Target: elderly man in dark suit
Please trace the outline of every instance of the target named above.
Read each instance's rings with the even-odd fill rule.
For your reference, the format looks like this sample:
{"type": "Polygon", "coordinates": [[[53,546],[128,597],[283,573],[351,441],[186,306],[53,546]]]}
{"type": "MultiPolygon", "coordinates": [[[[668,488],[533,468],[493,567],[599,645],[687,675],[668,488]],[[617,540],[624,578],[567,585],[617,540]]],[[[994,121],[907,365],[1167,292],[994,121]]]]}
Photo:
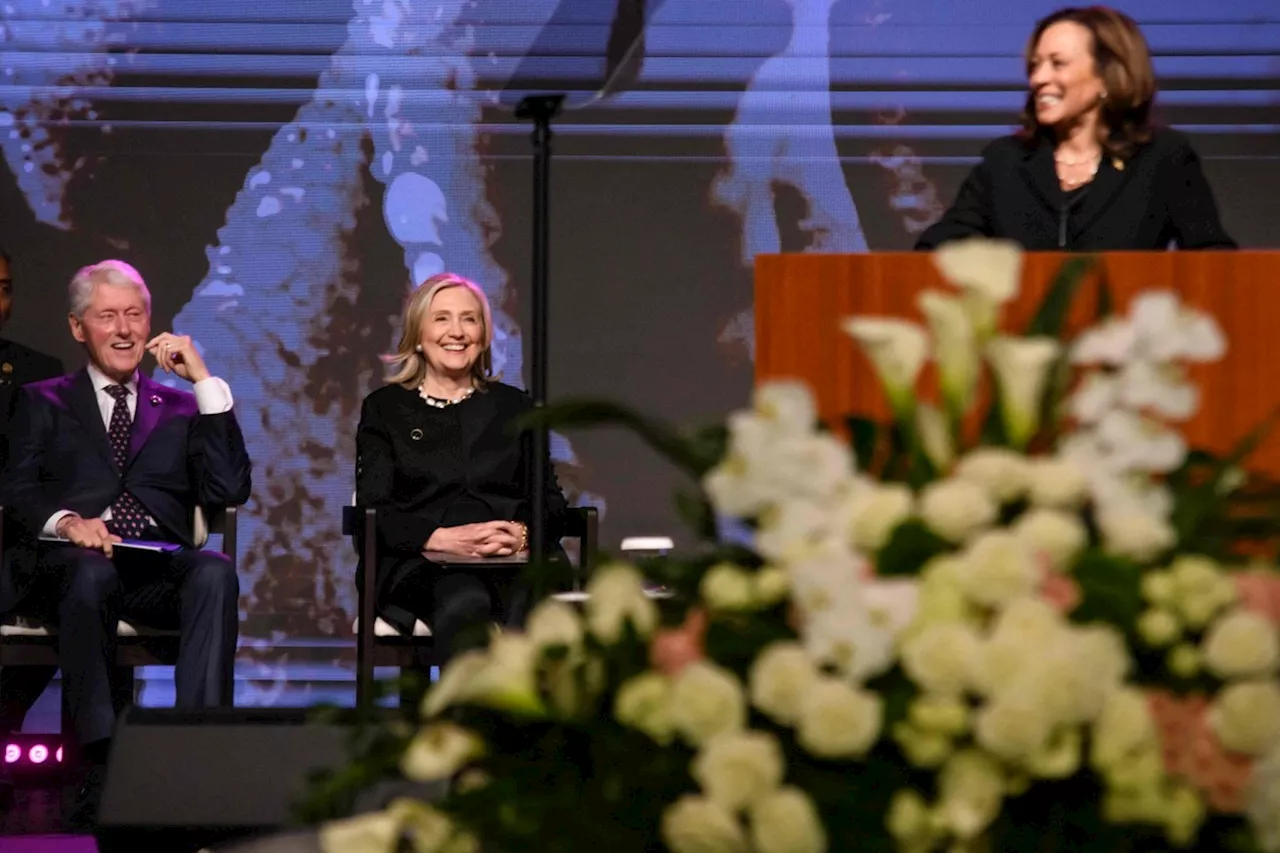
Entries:
{"type": "MultiPolygon", "coordinates": [[[[23,385],[61,375],[64,371],[62,363],[55,358],[8,339],[0,338],[0,468],[7,457],[9,423],[17,396],[16,391],[23,385]]],[[[20,730],[25,715],[52,679],[56,669],[43,667],[23,667],[0,670],[0,732],[20,730]]],[[[10,255],[0,246],[0,332],[7,325],[12,312],[14,285],[10,255]]],[[[0,767],[0,784],[5,781],[0,767]]]]}
{"type": "Polygon", "coordinates": [[[15,610],[57,622],[66,703],[90,767],[80,813],[92,817],[115,715],[110,684],[118,617],[130,617],[154,627],[176,627],[181,633],[175,680],[178,708],[230,705],[238,620],[238,581],[226,557],[194,548],[193,508],[243,504],[249,498],[251,466],[226,383],[212,376],[190,338],[166,333],[151,337],[149,291],[137,270],[122,261],[105,261],[79,271],[70,283],[70,330],[86,351],[88,365],[81,371],[21,388],[10,432],[10,457],[0,481],[0,501],[11,514],[22,546],[35,558],[0,576],[0,612],[15,610]],[[162,369],[192,383],[194,394],[156,384],[137,370],[149,351],[162,369]],[[172,550],[150,551],[121,546],[135,540],[170,543],[172,550]]]}

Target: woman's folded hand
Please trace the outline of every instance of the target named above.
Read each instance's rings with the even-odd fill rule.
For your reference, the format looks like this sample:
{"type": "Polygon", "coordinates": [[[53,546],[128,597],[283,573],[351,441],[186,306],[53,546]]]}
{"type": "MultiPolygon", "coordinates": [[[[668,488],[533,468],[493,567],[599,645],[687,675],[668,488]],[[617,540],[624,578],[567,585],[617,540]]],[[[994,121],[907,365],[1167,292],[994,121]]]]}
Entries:
{"type": "Polygon", "coordinates": [[[469,557],[508,556],[516,553],[525,546],[526,536],[523,523],[511,521],[493,521],[449,527],[437,528],[425,544],[424,551],[433,551],[469,557]]]}

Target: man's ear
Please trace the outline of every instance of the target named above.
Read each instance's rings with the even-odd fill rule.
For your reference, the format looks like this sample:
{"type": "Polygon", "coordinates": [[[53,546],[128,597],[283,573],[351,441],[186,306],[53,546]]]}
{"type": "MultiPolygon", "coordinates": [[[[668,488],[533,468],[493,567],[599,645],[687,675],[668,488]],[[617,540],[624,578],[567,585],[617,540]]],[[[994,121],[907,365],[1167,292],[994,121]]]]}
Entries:
{"type": "Polygon", "coordinates": [[[77,342],[84,343],[86,339],[83,321],[78,318],[72,313],[68,315],[68,321],[70,330],[74,338],[77,342]]]}

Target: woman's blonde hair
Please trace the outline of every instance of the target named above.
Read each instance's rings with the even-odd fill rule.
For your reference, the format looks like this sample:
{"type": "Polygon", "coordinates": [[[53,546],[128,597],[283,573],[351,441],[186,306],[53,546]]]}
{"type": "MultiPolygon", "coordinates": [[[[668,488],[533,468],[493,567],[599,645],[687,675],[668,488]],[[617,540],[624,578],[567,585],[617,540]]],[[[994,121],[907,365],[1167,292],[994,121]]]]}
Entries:
{"type": "Polygon", "coordinates": [[[396,352],[381,357],[387,369],[383,380],[389,384],[398,384],[410,390],[417,389],[426,377],[428,370],[426,356],[418,349],[422,336],[422,328],[435,295],[442,290],[458,287],[466,289],[476,298],[481,310],[483,328],[480,355],[472,366],[472,379],[477,390],[482,389],[487,382],[493,379],[491,349],[493,330],[491,311],[487,298],[479,286],[462,276],[447,272],[433,275],[420,284],[409,297],[404,311],[401,337],[396,352]]]}

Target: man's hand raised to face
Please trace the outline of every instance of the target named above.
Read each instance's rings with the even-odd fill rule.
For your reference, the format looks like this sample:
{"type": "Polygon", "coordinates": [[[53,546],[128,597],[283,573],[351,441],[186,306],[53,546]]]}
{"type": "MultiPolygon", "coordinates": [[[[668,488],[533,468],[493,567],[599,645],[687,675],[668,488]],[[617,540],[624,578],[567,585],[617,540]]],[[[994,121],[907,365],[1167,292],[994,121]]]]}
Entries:
{"type": "Polygon", "coordinates": [[[162,369],[193,383],[199,382],[210,377],[210,373],[195,346],[190,336],[181,336],[166,332],[151,339],[146,345],[146,350],[154,356],[162,369]]]}

